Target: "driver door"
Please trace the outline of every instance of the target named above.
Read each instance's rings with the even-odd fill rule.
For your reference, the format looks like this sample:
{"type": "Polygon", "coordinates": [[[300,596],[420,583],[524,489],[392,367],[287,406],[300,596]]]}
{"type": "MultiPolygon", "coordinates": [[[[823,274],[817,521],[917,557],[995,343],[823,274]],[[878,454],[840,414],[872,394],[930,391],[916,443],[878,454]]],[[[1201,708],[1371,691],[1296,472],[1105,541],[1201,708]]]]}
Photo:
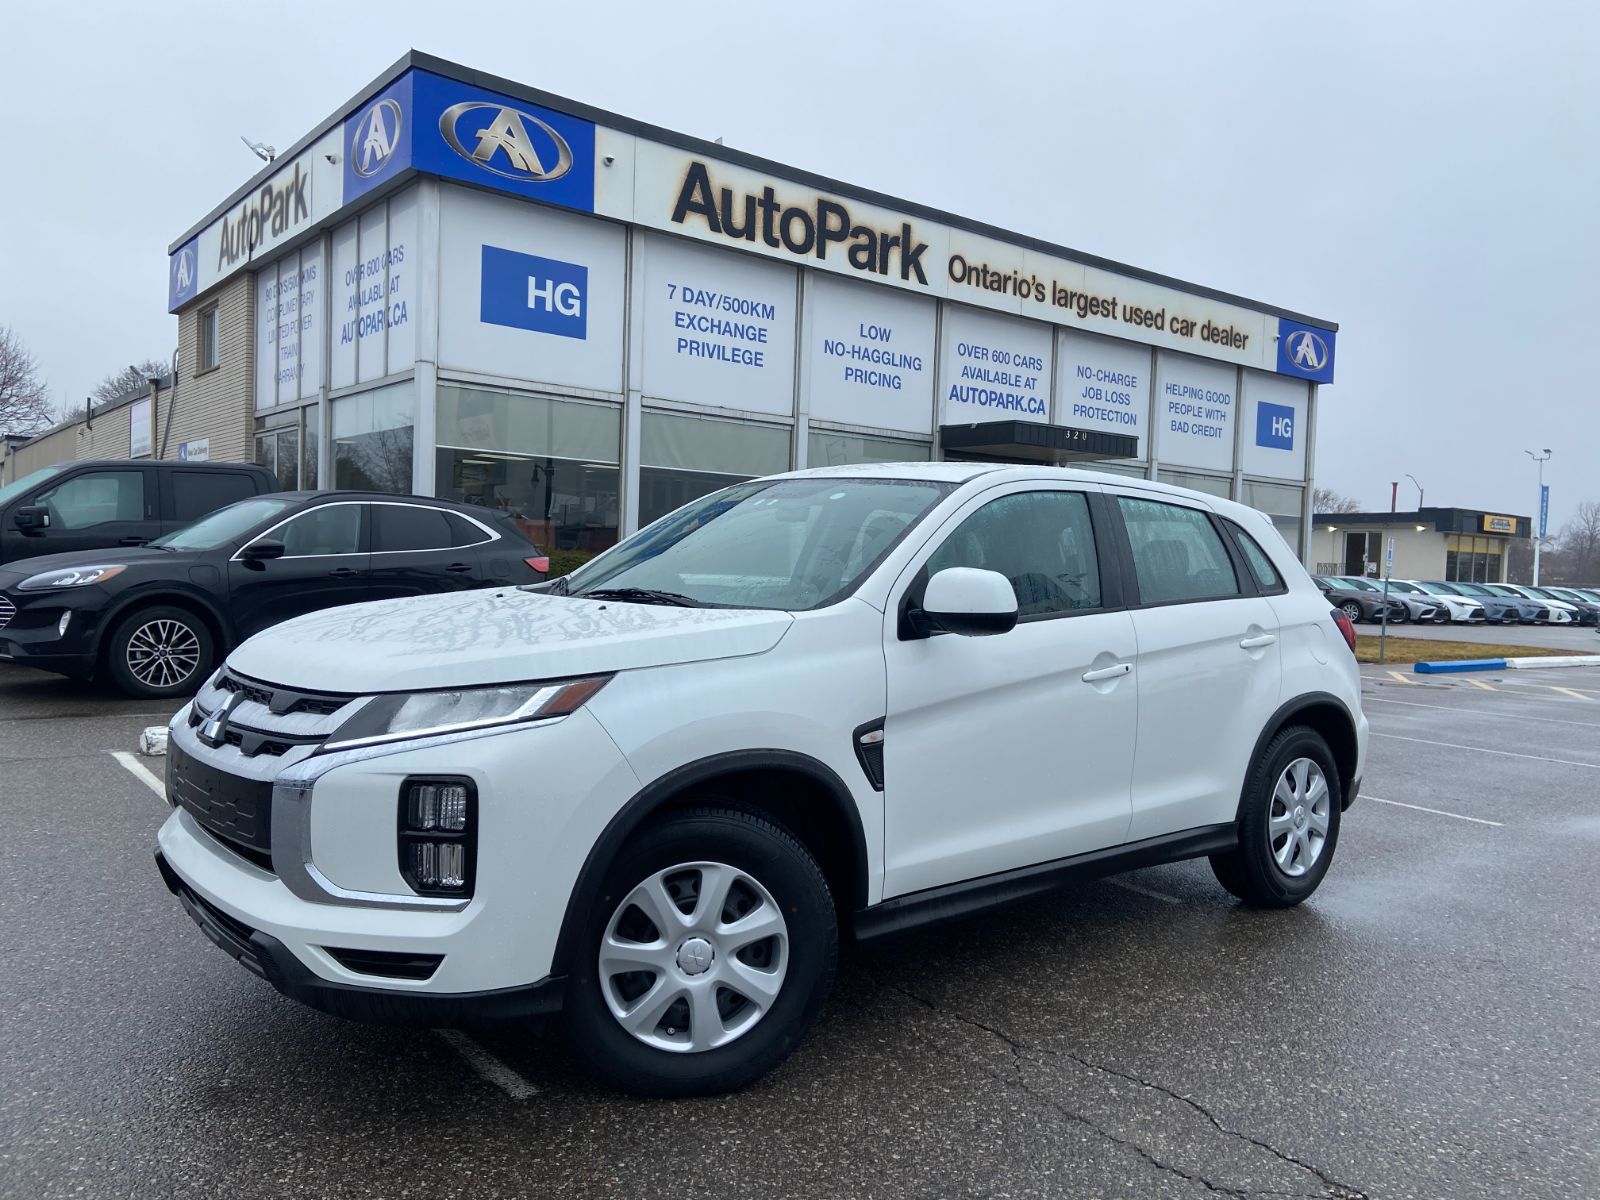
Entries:
{"type": "Polygon", "coordinates": [[[884,745],[886,898],[1116,845],[1125,839],[1131,819],[1131,786],[1137,713],[1133,622],[1122,604],[1121,585],[1099,488],[1026,482],[998,487],[975,498],[945,522],[909,565],[893,589],[884,624],[887,700],[884,745]],[[976,637],[940,633],[918,639],[902,628],[901,609],[916,599],[934,571],[955,566],[995,570],[1009,578],[1019,600],[1019,624],[1005,634],[976,637]]]}

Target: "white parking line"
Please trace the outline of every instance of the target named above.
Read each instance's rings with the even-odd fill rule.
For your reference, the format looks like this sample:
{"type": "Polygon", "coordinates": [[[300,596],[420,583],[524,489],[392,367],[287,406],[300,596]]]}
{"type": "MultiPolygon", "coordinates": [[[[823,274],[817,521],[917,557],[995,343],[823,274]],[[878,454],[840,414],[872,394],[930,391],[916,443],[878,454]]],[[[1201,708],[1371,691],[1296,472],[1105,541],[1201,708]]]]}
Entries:
{"type": "Polygon", "coordinates": [[[1176,905],[1181,903],[1181,899],[1124,880],[1114,878],[1106,881],[1125,890],[1145,896],[1169,904],[1176,905]]]}
{"type": "Polygon", "coordinates": [[[1358,797],[1358,801],[1365,801],[1370,800],[1376,803],[1400,807],[1494,827],[1503,827],[1503,823],[1427,807],[1375,797],[1363,793],[1358,797]]]}
{"type": "Polygon", "coordinates": [[[523,1101],[539,1093],[538,1088],[469,1037],[457,1030],[442,1029],[435,1031],[440,1038],[460,1055],[482,1078],[498,1087],[514,1100],[523,1101]]]}
{"type": "Polygon", "coordinates": [[[1517,719],[1544,724],[1561,724],[1578,726],[1591,729],[1600,728],[1595,722],[1575,721],[1522,714],[1504,713],[1496,711],[1467,709],[1451,705],[1442,705],[1405,701],[1376,696],[1364,696],[1363,703],[1380,703],[1434,709],[1467,715],[1481,716],[1495,720],[1517,719]]]}
{"type": "Polygon", "coordinates": [[[166,792],[164,782],[144,765],[135,754],[125,751],[110,751],[111,755],[116,761],[153,791],[160,799],[166,800],[166,792]]]}
{"type": "Polygon", "coordinates": [[[1541,761],[1590,769],[1600,770],[1600,764],[1574,761],[1544,756],[1505,751],[1476,746],[1444,742],[1406,736],[1382,733],[1374,730],[1369,732],[1372,736],[1449,748],[1468,750],[1494,755],[1541,761]]]}

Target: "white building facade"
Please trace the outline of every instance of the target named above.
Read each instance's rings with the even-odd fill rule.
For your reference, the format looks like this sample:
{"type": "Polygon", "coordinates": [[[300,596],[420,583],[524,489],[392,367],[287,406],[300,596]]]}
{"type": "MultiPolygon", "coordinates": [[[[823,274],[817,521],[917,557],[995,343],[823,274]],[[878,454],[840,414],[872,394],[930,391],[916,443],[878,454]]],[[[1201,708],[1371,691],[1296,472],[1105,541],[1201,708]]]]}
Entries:
{"type": "Polygon", "coordinates": [[[1333,381],[1335,324],[1101,260],[641,124],[412,52],[171,247],[168,297],[196,375],[243,352],[254,455],[291,487],[364,487],[438,495],[510,510],[546,549],[594,552],[698,495],[743,478],[814,464],[955,457],[1081,463],[1234,497],[1268,512],[1297,552],[1308,547],[1316,386],[1333,381]],[[217,307],[246,278],[250,304],[217,307]]]}

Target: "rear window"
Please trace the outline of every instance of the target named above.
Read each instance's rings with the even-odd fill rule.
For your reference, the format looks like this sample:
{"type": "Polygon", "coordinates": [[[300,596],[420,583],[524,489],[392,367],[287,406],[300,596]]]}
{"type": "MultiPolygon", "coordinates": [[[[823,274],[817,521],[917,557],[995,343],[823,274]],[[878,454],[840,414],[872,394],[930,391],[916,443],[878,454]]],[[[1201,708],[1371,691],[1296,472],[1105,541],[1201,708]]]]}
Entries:
{"type": "Polygon", "coordinates": [[[444,549],[453,546],[453,532],[442,510],[418,505],[375,503],[372,507],[373,526],[372,549],[374,553],[444,549]]]}
{"type": "Polygon", "coordinates": [[[228,505],[256,494],[255,481],[242,473],[207,471],[170,471],[173,506],[173,519],[186,524],[228,505]]]}
{"type": "Polygon", "coordinates": [[[1252,575],[1262,592],[1277,593],[1287,590],[1284,581],[1266,553],[1250,534],[1236,523],[1229,522],[1230,527],[1243,553],[1252,575]]]}
{"type": "Polygon", "coordinates": [[[446,512],[444,516],[451,532],[451,545],[458,547],[472,546],[488,540],[490,535],[477,525],[456,513],[446,512]]]}
{"type": "Polygon", "coordinates": [[[1123,496],[1118,498],[1132,550],[1141,603],[1146,605],[1185,602],[1232,597],[1241,593],[1230,555],[1206,512],[1181,506],[1123,496]]]}

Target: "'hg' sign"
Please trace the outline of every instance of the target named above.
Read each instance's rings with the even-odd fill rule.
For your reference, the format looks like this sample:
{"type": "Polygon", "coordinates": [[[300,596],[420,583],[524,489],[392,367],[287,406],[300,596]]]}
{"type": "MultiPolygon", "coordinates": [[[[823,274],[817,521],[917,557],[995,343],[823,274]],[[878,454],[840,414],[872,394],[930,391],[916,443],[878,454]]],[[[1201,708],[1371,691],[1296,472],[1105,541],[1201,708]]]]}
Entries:
{"type": "Polygon", "coordinates": [[[582,340],[586,338],[585,303],[588,267],[486,245],[482,249],[482,276],[480,314],[482,322],[582,340]]]}
{"type": "Polygon", "coordinates": [[[1295,411],[1292,407],[1263,402],[1257,404],[1256,444],[1260,447],[1289,451],[1294,449],[1294,429],[1295,411]]]}

